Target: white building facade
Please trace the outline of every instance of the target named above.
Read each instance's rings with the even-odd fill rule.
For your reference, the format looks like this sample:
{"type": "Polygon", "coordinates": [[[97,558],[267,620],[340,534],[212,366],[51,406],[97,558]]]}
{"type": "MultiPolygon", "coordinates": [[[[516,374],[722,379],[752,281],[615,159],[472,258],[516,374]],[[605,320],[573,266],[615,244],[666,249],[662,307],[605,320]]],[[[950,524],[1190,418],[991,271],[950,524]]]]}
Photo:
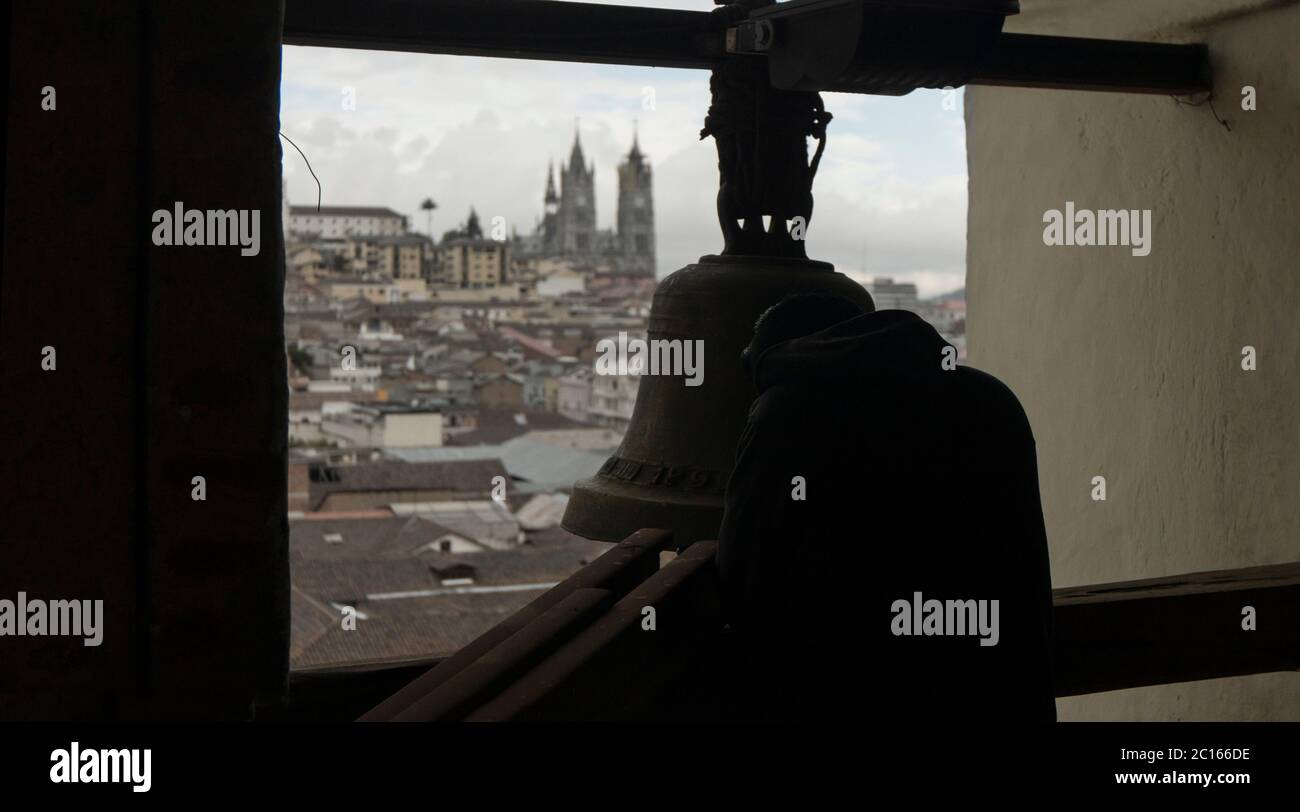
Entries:
{"type": "Polygon", "coordinates": [[[323,239],[342,239],[352,236],[397,236],[407,234],[407,217],[385,207],[322,207],[318,210],[315,206],[290,206],[289,211],[288,231],[295,236],[315,235],[323,239]]]}

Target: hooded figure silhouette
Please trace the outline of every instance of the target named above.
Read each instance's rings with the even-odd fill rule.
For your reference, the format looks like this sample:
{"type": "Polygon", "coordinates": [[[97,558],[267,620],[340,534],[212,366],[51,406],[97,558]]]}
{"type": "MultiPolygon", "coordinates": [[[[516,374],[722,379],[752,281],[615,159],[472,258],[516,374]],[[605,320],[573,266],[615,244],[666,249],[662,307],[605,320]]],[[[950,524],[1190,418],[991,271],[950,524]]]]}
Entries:
{"type": "Polygon", "coordinates": [[[740,699],[732,698],[732,709],[750,719],[896,719],[937,718],[1055,720],[1050,668],[1051,589],[1047,545],[1038,489],[1035,446],[1027,417],[1013,393],[995,377],[955,363],[956,352],[930,325],[908,310],[866,312],[841,297],[816,294],[790,297],[763,314],[743,358],[757,390],[727,491],[717,559],[730,623],[735,636],[740,699]]]}

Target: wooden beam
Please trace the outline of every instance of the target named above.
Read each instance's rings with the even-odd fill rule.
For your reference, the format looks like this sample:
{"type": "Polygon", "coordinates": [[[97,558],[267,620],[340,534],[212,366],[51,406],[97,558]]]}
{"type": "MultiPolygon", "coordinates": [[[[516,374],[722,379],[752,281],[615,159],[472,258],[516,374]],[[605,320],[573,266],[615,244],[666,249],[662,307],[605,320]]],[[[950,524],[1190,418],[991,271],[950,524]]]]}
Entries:
{"type": "MultiPolygon", "coordinates": [[[[726,57],[726,25],[720,15],[704,11],[688,11],[541,0],[287,0],[282,41],[289,45],[331,47],[710,70],[726,57]]],[[[1186,94],[1210,89],[1210,69],[1204,46],[1040,36],[1003,33],[990,58],[976,69],[971,84],[1148,93],[1186,94]]],[[[865,92],[849,83],[821,88],[845,92],[865,92]]]]}
{"type": "Polygon", "coordinates": [[[1206,46],[1199,44],[1169,44],[1003,33],[988,57],[968,84],[1018,87],[1176,95],[1196,94],[1212,89],[1212,78],[1206,46]]]}
{"type": "Polygon", "coordinates": [[[1059,589],[1054,591],[1054,667],[1057,697],[1145,686],[1267,672],[1300,669],[1300,563],[1253,568],[1204,572],[1153,579],[1059,589]],[[1243,630],[1243,607],[1254,608],[1256,629],[1243,630]]]}
{"type": "Polygon", "coordinates": [[[298,45],[663,67],[709,69],[725,56],[725,30],[715,16],[706,11],[684,11],[539,0],[291,0],[286,4],[283,43],[298,45]]]}

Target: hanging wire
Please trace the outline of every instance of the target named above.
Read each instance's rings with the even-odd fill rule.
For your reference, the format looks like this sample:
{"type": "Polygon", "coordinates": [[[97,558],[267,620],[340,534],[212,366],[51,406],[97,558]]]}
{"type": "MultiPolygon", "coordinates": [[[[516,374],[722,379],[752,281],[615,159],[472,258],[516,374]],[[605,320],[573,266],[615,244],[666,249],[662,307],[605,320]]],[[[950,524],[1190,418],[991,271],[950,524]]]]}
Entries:
{"type": "Polygon", "coordinates": [[[308,169],[316,183],[318,187],[318,193],[317,210],[319,213],[321,206],[321,202],[323,191],[320,181],[315,174],[305,153],[287,136],[282,131],[278,134],[295,148],[303,158],[306,164],[308,169]]]}

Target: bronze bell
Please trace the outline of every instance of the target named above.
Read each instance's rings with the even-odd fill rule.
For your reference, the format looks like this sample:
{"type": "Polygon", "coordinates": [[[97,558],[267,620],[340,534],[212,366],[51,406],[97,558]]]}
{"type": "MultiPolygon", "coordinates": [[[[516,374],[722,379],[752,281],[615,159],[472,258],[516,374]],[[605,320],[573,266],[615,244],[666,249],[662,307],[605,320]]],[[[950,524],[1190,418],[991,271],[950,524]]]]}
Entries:
{"type": "Polygon", "coordinates": [[[739,359],[750,341],[755,321],[762,312],[791,293],[832,292],[871,307],[866,289],[823,262],[786,258],[709,255],[663,279],[655,291],[648,328],[648,339],[703,339],[703,382],[690,388],[682,376],[642,375],[630,424],[618,450],[593,477],[577,482],[562,521],[563,528],[584,537],[617,542],[639,528],[671,528],[677,546],[717,536],[723,512],[723,494],[755,391],[739,359]]]}
{"type": "Polygon", "coordinates": [[[730,60],[714,70],[711,86],[713,100],[701,138],[712,134],[717,142],[721,181],[717,207],[726,243],[721,255],[709,255],[663,279],[656,288],[648,324],[647,339],[703,340],[703,382],[691,387],[681,375],[642,375],[630,425],[618,450],[593,477],[577,482],[561,523],[566,530],[593,539],[616,542],[640,528],[671,529],[678,547],[717,536],[723,514],[723,495],[755,391],[740,360],[760,313],[790,294],[818,292],[842,295],[872,310],[871,297],[861,285],[835,271],[830,264],[806,259],[802,235],[812,211],[811,184],[825,144],[825,126],[829,119],[816,92],[773,90],[762,64],[743,57],[730,60]],[[806,137],[818,138],[817,153],[808,165],[806,137]]]}

